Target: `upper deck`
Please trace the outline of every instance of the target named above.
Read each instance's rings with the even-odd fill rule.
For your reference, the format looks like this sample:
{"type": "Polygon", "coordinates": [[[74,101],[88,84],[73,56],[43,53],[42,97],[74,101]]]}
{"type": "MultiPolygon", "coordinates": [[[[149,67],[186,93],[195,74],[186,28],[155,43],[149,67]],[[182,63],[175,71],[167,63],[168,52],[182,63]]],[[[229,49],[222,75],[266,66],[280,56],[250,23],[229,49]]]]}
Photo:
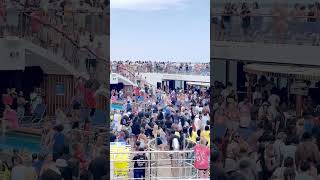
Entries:
{"type": "Polygon", "coordinates": [[[232,3],[227,5],[226,1],[222,1],[211,4],[211,59],[255,61],[304,65],[320,65],[317,57],[319,49],[320,39],[320,6],[312,2],[305,2],[291,1],[287,3],[283,3],[277,4],[272,1],[267,3],[258,0],[258,6],[254,6],[253,1],[246,1],[247,8],[244,8],[242,3],[230,1],[232,3]]]}

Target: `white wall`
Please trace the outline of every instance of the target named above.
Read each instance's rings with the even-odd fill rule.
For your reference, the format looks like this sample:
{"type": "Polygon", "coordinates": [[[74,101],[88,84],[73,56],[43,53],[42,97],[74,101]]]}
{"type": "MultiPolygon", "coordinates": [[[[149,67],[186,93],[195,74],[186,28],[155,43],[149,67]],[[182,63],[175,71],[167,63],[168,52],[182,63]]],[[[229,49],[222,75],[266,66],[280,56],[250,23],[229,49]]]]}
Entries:
{"type": "Polygon", "coordinates": [[[320,58],[319,56],[320,46],[291,45],[287,44],[283,45],[277,44],[250,43],[234,42],[228,42],[216,41],[211,44],[211,58],[237,60],[247,60],[261,62],[284,63],[292,64],[313,65],[320,65],[320,58]]]}
{"type": "Polygon", "coordinates": [[[237,68],[237,62],[235,61],[230,61],[229,64],[229,77],[228,81],[232,83],[233,85],[233,87],[237,87],[237,78],[238,74],[236,73],[238,73],[237,68]]]}
{"type": "Polygon", "coordinates": [[[15,40],[12,40],[0,39],[0,50],[1,56],[0,61],[1,67],[0,65],[0,70],[24,70],[25,66],[25,51],[24,47],[20,43],[15,40]],[[10,57],[10,53],[14,53],[13,54],[17,53],[19,54],[14,57],[10,57]]]}
{"type": "Polygon", "coordinates": [[[141,73],[142,77],[144,77],[146,81],[155,87],[157,87],[157,82],[163,83],[162,82],[162,80],[166,80],[164,79],[171,80],[176,80],[187,81],[204,82],[210,83],[210,76],[192,75],[171,74],[170,74],[152,73],[141,73]]]}
{"type": "Polygon", "coordinates": [[[23,70],[29,66],[40,66],[43,71],[48,74],[53,74],[70,75],[81,76],[86,78],[90,78],[89,77],[85,70],[84,72],[74,68],[71,64],[64,60],[63,57],[55,55],[51,52],[28,41],[23,40],[15,37],[9,37],[5,38],[0,38],[0,52],[1,56],[0,61],[1,67],[0,65],[0,70],[23,70]],[[20,54],[15,57],[10,57],[10,53],[16,53],[20,54]]]}

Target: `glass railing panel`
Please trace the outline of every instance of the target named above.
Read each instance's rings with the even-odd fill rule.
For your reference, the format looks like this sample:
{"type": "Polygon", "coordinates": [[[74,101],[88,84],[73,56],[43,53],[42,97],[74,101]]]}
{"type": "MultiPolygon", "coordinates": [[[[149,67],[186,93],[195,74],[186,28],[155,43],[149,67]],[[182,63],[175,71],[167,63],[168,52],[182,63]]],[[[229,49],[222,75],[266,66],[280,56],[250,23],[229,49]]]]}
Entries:
{"type": "Polygon", "coordinates": [[[62,11],[59,9],[53,9],[49,7],[45,8],[40,8],[31,4],[26,6],[18,1],[13,1],[14,6],[11,4],[7,11],[9,17],[8,22],[13,22],[6,28],[0,30],[1,37],[15,36],[31,42],[45,49],[69,62],[76,69],[81,72],[86,72],[93,76],[91,77],[97,76],[98,68],[100,71],[107,68],[109,64],[107,54],[102,52],[106,42],[98,41],[98,39],[103,39],[109,36],[109,20],[110,14],[108,5],[101,4],[90,7],[80,9],[74,7],[69,10],[62,11]]]}
{"type": "Polygon", "coordinates": [[[258,13],[253,10],[249,10],[250,13],[221,11],[212,12],[211,17],[211,40],[216,41],[246,42],[258,42],[269,43],[290,44],[309,45],[318,46],[320,42],[320,16],[306,11],[302,15],[288,10],[289,9],[275,10],[265,10],[258,13]]]}
{"type": "Polygon", "coordinates": [[[165,65],[158,65],[153,63],[149,64],[123,63],[113,62],[113,66],[110,68],[116,70],[115,66],[120,64],[128,70],[136,74],[147,73],[161,73],[174,74],[193,75],[197,75],[210,76],[210,68],[209,63],[201,63],[189,65],[188,66],[184,64],[182,65],[174,63],[175,64],[169,63],[165,65]]]}

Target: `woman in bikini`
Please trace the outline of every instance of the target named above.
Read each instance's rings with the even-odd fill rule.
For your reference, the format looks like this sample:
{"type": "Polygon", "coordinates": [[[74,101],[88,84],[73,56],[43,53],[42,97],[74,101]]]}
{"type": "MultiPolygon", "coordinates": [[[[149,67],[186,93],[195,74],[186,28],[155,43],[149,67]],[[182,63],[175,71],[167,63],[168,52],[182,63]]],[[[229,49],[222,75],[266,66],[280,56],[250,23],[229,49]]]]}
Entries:
{"type": "Polygon", "coordinates": [[[148,140],[147,136],[145,134],[145,129],[141,128],[140,133],[138,136],[137,141],[141,142],[140,143],[140,148],[142,148],[146,149],[147,148],[148,140]]]}

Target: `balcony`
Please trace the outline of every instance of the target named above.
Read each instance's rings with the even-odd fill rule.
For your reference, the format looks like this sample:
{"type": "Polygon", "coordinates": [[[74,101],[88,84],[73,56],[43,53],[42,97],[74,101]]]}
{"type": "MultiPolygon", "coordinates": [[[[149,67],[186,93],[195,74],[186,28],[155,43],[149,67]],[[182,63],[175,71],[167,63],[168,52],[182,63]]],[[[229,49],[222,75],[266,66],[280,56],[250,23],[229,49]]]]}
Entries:
{"type": "Polygon", "coordinates": [[[18,23],[16,27],[1,33],[2,37],[9,40],[29,43],[29,50],[32,45],[31,51],[41,56],[46,59],[50,58],[57,63],[63,61],[63,63],[73,67],[75,69],[81,74],[89,74],[91,79],[97,79],[101,82],[105,80],[108,74],[108,56],[109,52],[105,52],[104,49],[109,49],[108,39],[109,37],[109,14],[102,11],[69,12],[72,18],[62,24],[53,19],[53,16],[50,16],[39,9],[31,9],[33,10],[18,11],[18,23]],[[90,43],[84,43],[83,39],[88,38],[92,33],[96,36],[96,40],[89,45],[90,43]],[[79,25],[79,20],[78,16],[86,17],[87,19],[83,25],[83,27],[79,25]],[[38,47],[37,51],[34,47],[38,47]]]}
{"type": "Polygon", "coordinates": [[[162,63],[154,62],[141,63],[129,62],[121,62],[113,61],[112,64],[111,69],[116,70],[119,66],[124,68],[132,72],[136,72],[136,74],[147,73],[155,73],[170,74],[189,75],[210,76],[210,67],[209,63],[188,63],[160,62],[162,63]]]}
{"type": "Polygon", "coordinates": [[[215,59],[236,60],[281,63],[286,64],[309,65],[320,65],[318,61],[318,55],[320,39],[320,18],[311,16],[291,16],[293,15],[281,16],[277,13],[269,14],[247,14],[246,16],[230,15],[216,12],[212,14],[211,21],[211,58],[215,59]]]}

